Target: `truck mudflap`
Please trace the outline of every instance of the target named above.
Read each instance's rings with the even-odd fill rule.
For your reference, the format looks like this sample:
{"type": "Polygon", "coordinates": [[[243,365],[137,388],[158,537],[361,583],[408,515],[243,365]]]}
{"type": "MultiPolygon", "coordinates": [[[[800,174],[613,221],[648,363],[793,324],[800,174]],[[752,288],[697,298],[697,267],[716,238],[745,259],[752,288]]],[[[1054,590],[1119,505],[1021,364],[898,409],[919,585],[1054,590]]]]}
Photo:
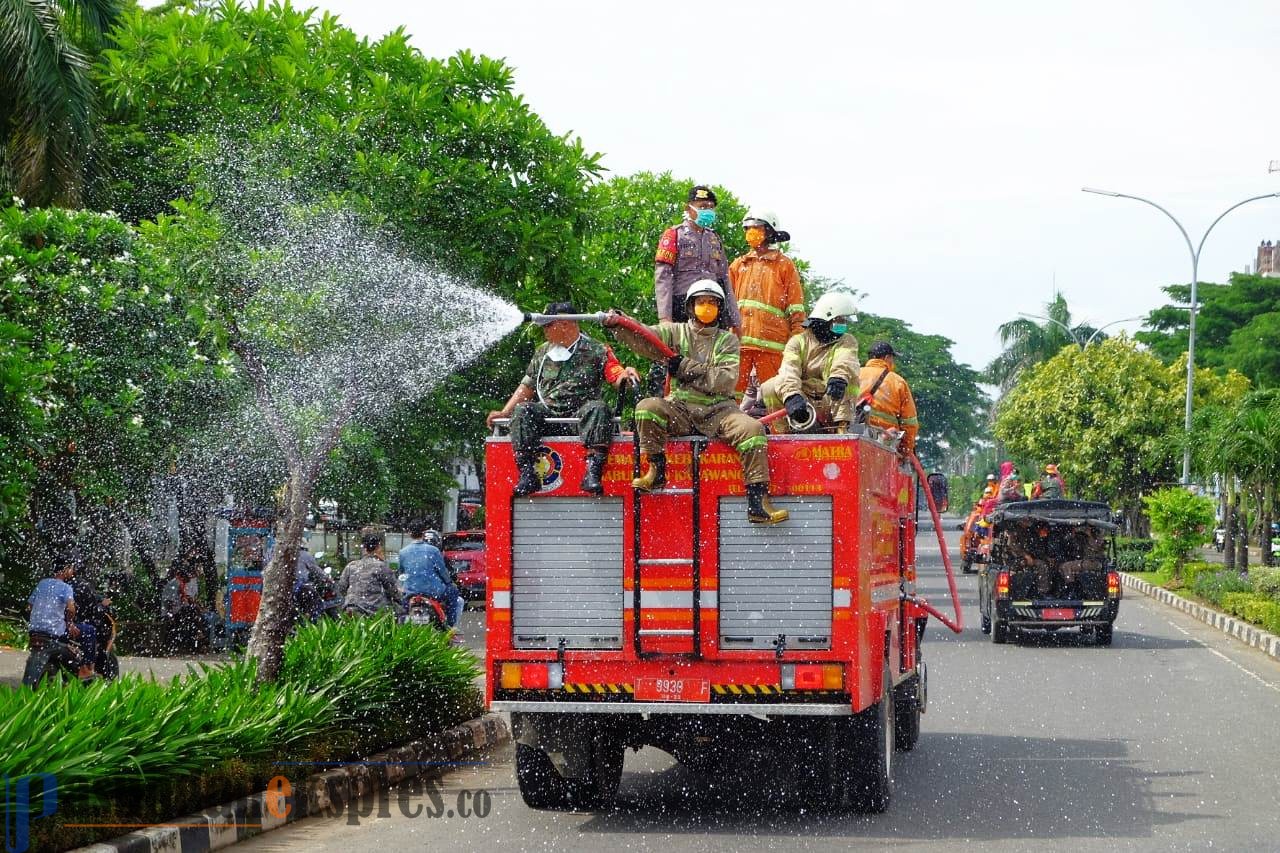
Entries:
{"type": "Polygon", "coordinates": [[[490,703],[491,710],[500,712],[622,714],[734,715],[755,716],[851,716],[853,712],[850,703],[818,703],[810,702],[789,704],[775,703],[749,703],[745,702],[723,703],[629,702],[585,702],[542,700],[495,700],[490,703]]]}

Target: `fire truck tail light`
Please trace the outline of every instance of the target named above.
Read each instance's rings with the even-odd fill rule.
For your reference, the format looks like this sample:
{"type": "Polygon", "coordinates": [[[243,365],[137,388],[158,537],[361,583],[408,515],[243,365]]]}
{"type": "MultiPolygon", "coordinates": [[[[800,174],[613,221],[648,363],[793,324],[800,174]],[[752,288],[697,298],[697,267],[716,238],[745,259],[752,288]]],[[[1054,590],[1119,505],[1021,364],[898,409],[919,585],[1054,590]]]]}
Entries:
{"type": "Polygon", "coordinates": [[[997,574],[996,585],[996,593],[998,597],[1004,598],[1009,596],[1010,592],[1010,572],[1003,571],[997,574]]]}
{"type": "Polygon", "coordinates": [[[1121,586],[1120,577],[1118,572],[1112,571],[1107,574],[1107,593],[1109,597],[1119,597],[1121,592],[1121,586]]]}
{"type": "Polygon", "coordinates": [[[784,690],[838,690],[843,688],[843,667],[838,664],[788,664],[781,667],[781,685],[784,690]]]}
{"type": "Polygon", "coordinates": [[[502,689],[512,690],[519,689],[559,689],[563,687],[563,667],[560,663],[545,664],[529,663],[525,664],[513,663],[501,663],[499,673],[499,684],[502,689]]]}

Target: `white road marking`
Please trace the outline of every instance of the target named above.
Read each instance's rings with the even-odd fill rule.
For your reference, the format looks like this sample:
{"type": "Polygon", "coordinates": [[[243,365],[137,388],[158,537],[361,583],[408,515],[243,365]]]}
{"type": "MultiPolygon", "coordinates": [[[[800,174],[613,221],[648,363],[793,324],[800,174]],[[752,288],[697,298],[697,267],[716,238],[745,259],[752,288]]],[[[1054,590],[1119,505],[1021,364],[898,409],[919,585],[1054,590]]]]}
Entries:
{"type": "Polygon", "coordinates": [[[1280,693],[1280,685],[1268,681],[1223,653],[1209,646],[1202,641],[1192,636],[1190,632],[1174,622],[1166,620],[1168,624],[1181,633],[1189,637],[1197,644],[1266,687],[1280,693]]]}

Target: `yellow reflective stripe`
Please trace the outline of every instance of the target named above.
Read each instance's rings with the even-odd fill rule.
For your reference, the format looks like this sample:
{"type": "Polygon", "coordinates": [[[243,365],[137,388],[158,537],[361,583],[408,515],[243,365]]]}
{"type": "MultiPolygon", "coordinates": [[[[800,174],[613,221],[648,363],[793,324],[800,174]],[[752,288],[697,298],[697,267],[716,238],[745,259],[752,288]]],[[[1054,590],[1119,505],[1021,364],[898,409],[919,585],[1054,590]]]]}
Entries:
{"type": "Polygon", "coordinates": [[[745,308],[757,309],[781,318],[785,317],[783,310],[769,304],[753,300],[739,300],[738,305],[740,309],[745,308]]]}
{"type": "Polygon", "coordinates": [[[657,423],[664,427],[668,426],[668,421],[663,417],[656,413],[641,409],[635,410],[635,418],[639,421],[652,421],[657,423]]]}
{"type": "Polygon", "coordinates": [[[785,350],[783,357],[783,361],[800,363],[802,359],[799,353],[793,350],[785,350]]]}
{"type": "Polygon", "coordinates": [[[900,422],[905,423],[905,421],[902,421],[897,414],[875,409],[874,408],[869,412],[869,417],[877,417],[882,420],[896,423],[900,422]]]}
{"type": "Polygon", "coordinates": [[[788,306],[786,310],[787,313],[803,313],[805,310],[805,306],[802,304],[794,304],[788,306]]]}
{"type": "Polygon", "coordinates": [[[726,396],[722,397],[709,396],[681,388],[674,389],[671,396],[675,399],[702,405],[712,405],[730,399],[726,396]]]}
{"type": "Polygon", "coordinates": [[[742,344],[777,351],[785,351],[785,343],[780,343],[748,336],[743,336],[741,340],[742,344]]]}
{"type": "Polygon", "coordinates": [[[903,418],[899,417],[900,423],[905,426],[918,426],[919,423],[918,418],[913,417],[911,418],[903,418]]]}
{"type": "Polygon", "coordinates": [[[736,445],[736,449],[741,453],[745,453],[759,448],[763,448],[767,446],[767,438],[762,435],[751,437],[736,445]]]}

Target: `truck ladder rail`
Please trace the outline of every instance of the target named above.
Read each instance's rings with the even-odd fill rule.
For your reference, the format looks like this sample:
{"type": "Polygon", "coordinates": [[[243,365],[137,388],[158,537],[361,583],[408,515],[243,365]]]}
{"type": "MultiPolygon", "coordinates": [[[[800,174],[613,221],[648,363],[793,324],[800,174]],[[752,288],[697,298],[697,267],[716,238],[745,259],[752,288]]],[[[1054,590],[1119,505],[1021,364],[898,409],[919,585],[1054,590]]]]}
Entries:
{"type": "MultiPolygon", "coordinates": [[[[955,614],[954,622],[922,598],[917,597],[913,599],[917,605],[935,617],[957,635],[963,631],[963,618],[956,581],[947,546],[940,517],[931,490],[927,486],[923,489],[938,539],[955,614]]],[[[922,482],[927,484],[927,477],[919,460],[912,452],[909,459],[922,482]]]]}

